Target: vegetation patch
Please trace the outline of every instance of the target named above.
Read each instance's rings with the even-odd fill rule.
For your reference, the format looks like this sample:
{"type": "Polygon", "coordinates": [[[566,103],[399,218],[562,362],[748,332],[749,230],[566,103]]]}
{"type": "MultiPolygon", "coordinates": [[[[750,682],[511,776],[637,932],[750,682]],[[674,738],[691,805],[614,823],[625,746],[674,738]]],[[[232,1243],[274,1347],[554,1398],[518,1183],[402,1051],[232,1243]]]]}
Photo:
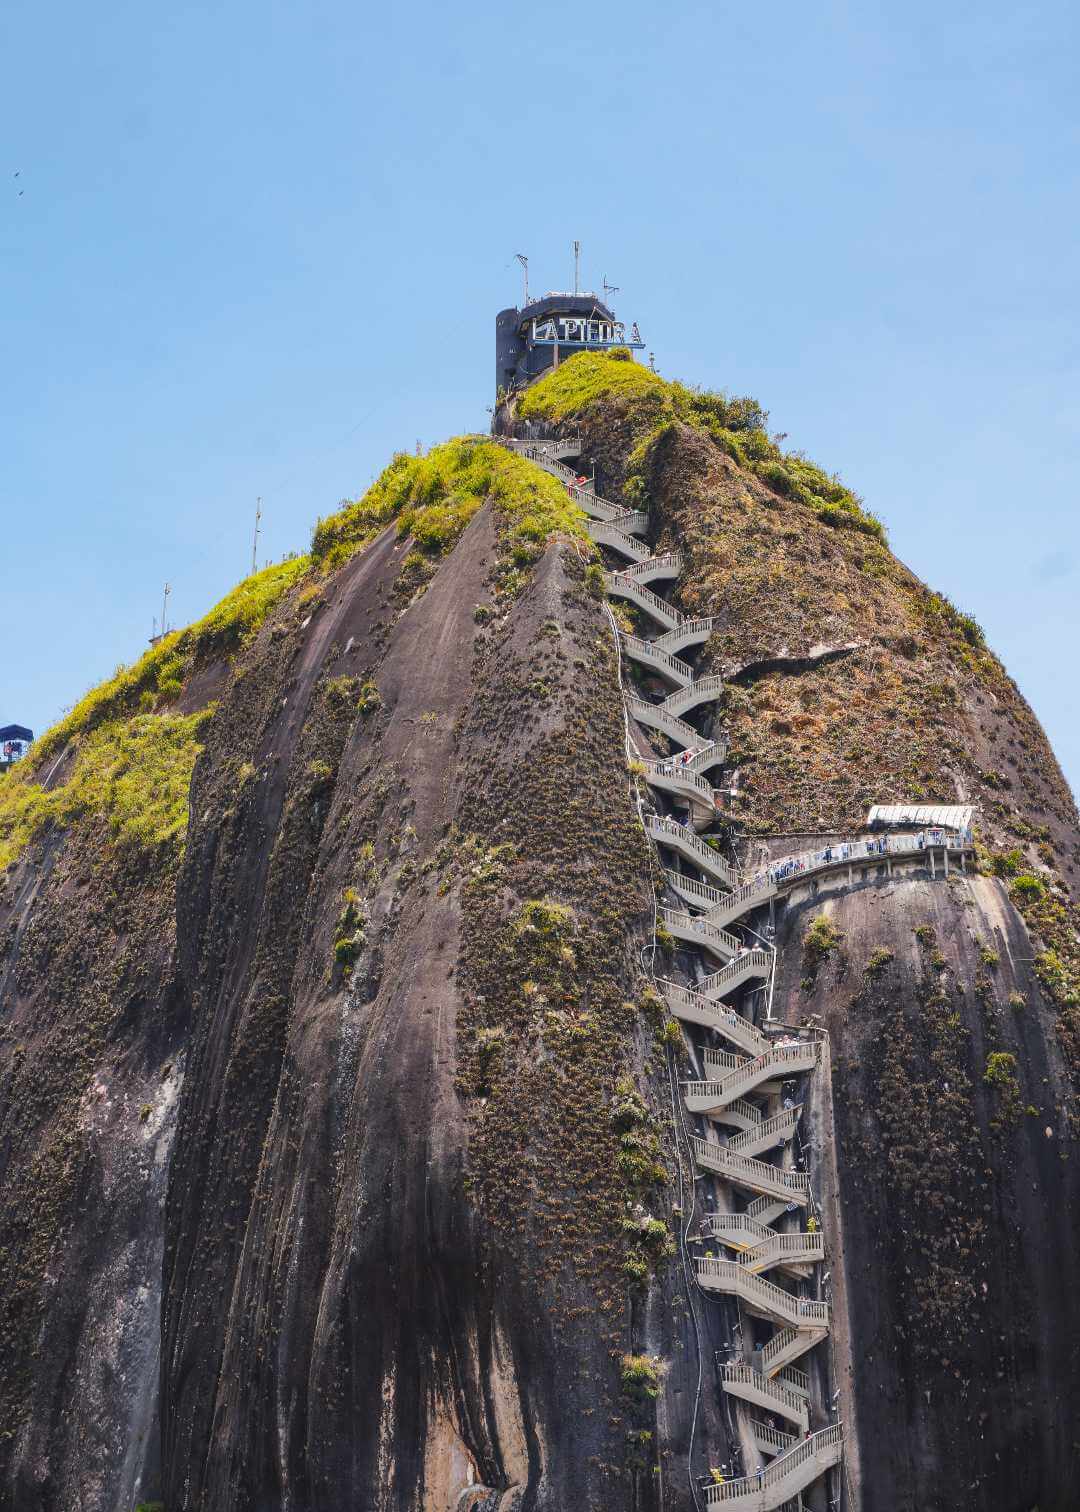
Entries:
{"type": "Polygon", "coordinates": [[[994,1122],[995,1127],[1014,1123],[1020,1115],[1021,1107],[1016,1055],[1008,1052],[996,1051],[988,1056],[983,1078],[985,1084],[995,1090],[998,1095],[999,1105],[998,1117],[994,1122]]]}
{"type": "Polygon", "coordinates": [[[78,702],[69,714],[39,739],[32,750],[35,767],[74,738],[82,736],[104,723],[139,712],[147,713],[170,704],[180,695],[185,679],[202,666],[232,654],[258,630],[270,612],[308,567],[307,558],[297,557],[259,572],[242,581],[205,617],[185,629],[170,633],[131,667],[123,667],[78,702]]]}
{"type": "Polygon", "coordinates": [[[630,1400],[639,1401],[654,1400],[658,1397],[663,1375],[663,1365],[659,1357],[647,1355],[624,1354],[621,1363],[621,1384],[623,1392],[630,1400]]]}
{"type": "Polygon", "coordinates": [[[989,859],[989,868],[993,875],[1004,878],[1011,878],[1017,876],[1023,869],[1025,862],[1024,853],[1018,848],[1014,848],[1007,851],[992,853],[989,859]]]}
{"type": "Polygon", "coordinates": [[[882,946],[876,948],[871,954],[866,963],[865,973],[868,978],[876,979],[883,975],[885,971],[895,958],[895,954],[890,948],[882,946]]]}
{"type": "Polygon", "coordinates": [[[803,965],[808,975],[813,976],[841,942],[842,934],[824,913],[815,918],[804,934],[803,939],[803,965]]]}
{"type": "Polygon", "coordinates": [[[559,364],[526,390],[518,400],[517,411],[522,418],[540,418],[557,421],[579,413],[593,404],[614,399],[637,399],[647,396],[662,400],[669,387],[666,381],[649,369],[633,361],[627,348],[616,348],[610,353],[582,352],[559,364]]]}
{"type": "MultiPolygon", "coordinates": [[[[311,559],[323,571],[334,569],[371,542],[394,520],[400,536],[414,540],[416,587],[430,574],[430,566],[451,551],[477,510],[488,499],[494,506],[505,564],[504,576],[535,561],[552,537],[565,534],[588,544],[584,515],[556,480],[524,459],[493,442],[477,437],[459,437],[433,448],[423,457],[399,452],[359,501],[348,502],[334,514],[317,522],[312,538],[311,559]]],[[[402,565],[407,571],[412,551],[402,565]]]]}
{"type": "Polygon", "coordinates": [[[767,432],[768,415],[753,398],[703,391],[666,379],[632,361],[627,350],[617,349],[610,353],[580,353],[552,369],[519,396],[516,413],[523,418],[541,418],[556,422],[581,414],[598,403],[628,402],[646,430],[629,462],[626,501],[636,507],[646,504],[641,478],[649,449],[676,420],[706,433],[738,463],[787,500],[808,506],[823,523],[839,529],[852,529],[884,541],[882,522],[864,509],[859,498],[836,477],[826,473],[798,452],[785,454],[767,432]]]}
{"type": "Polygon", "coordinates": [[[656,925],[655,936],[655,941],[658,948],[665,956],[669,957],[673,955],[675,947],[675,938],[664,923],[660,922],[656,925]]]}
{"type": "Polygon", "coordinates": [[[49,828],[62,828],[85,816],[102,815],[107,819],[111,837],[118,845],[147,853],[163,849],[179,853],[187,826],[189,789],[193,767],[200,748],[198,735],[212,711],[205,710],[193,715],[145,714],[101,726],[82,739],[67,782],[49,791],[33,780],[28,766],[15,767],[0,785],[0,871],[11,865],[30,842],[49,828]]]}
{"type": "Polygon", "coordinates": [[[343,906],[336,925],[333,953],[334,963],[346,975],[350,974],[353,966],[363,950],[365,942],[364,924],[365,920],[360,896],[351,886],[343,891],[343,906]]]}
{"type": "Polygon", "coordinates": [[[887,1236],[887,1263],[905,1324],[904,1349],[916,1356],[928,1353],[937,1363],[952,1358],[975,1325],[982,1299],[983,1248],[987,1231],[988,1203],[982,1183],[985,1165],[969,1072],[970,1037],[962,1023],[957,1001],[934,975],[919,983],[915,1004],[897,1002],[876,1039],[874,1057],[876,1064],[863,1112],[878,1128],[885,1159],[882,1167],[875,1139],[865,1145],[876,1192],[881,1176],[880,1209],[887,1236]]]}

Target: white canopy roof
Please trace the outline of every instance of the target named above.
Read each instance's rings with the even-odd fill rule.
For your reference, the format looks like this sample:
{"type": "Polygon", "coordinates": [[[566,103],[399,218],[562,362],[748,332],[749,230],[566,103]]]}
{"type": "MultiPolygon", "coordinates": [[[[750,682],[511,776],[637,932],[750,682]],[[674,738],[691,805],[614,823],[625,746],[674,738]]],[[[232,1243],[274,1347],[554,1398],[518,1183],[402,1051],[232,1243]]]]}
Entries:
{"type": "Polygon", "coordinates": [[[957,831],[970,829],[974,812],[973,805],[937,805],[896,804],[871,806],[867,821],[868,827],[885,826],[938,827],[957,831]]]}

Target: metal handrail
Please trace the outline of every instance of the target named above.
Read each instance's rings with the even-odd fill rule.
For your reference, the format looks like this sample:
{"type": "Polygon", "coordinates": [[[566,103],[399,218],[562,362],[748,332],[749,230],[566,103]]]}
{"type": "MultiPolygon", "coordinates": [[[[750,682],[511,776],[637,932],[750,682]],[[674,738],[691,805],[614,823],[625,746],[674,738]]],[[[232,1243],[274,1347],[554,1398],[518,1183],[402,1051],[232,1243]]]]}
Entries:
{"type": "Polygon", "coordinates": [[[720,1289],[754,1299],[763,1307],[780,1317],[787,1319],[794,1328],[827,1327],[829,1319],[829,1304],[797,1297],[759,1276],[749,1272],[736,1261],[697,1256],[693,1258],[697,1278],[708,1277],[723,1284],[720,1289]]]}
{"type": "MultiPolygon", "coordinates": [[[[824,1456],[826,1451],[842,1448],[843,1436],[841,1424],[834,1424],[808,1436],[756,1474],[705,1486],[704,1498],[707,1505],[759,1496],[762,1491],[782,1487],[784,1482],[792,1473],[809,1460],[816,1464],[820,1456],[827,1457],[830,1465],[835,1463],[840,1454],[824,1456]]],[[[770,1506],[780,1506],[778,1502],[770,1502],[770,1506]]]]}
{"type": "Polygon", "coordinates": [[[801,1105],[787,1109],[763,1121],[752,1130],[745,1132],[730,1139],[727,1148],[739,1154],[746,1146],[763,1138],[770,1138],[775,1134],[792,1133],[801,1115],[802,1108],[801,1105]]]}
{"type": "Polygon", "coordinates": [[[730,886],[734,886],[738,873],[718,852],[701,840],[691,828],[665,816],[652,814],[646,816],[647,827],[654,838],[660,838],[665,843],[682,847],[691,852],[702,870],[711,871],[730,886]]]}
{"type": "Polygon", "coordinates": [[[658,662],[668,670],[670,675],[687,683],[693,679],[693,669],[688,663],[677,657],[656,647],[655,642],[620,630],[619,635],[620,645],[625,653],[643,661],[658,662]]]}
{"type": "Polygon", "coordinates": [[[799,1394],[782,1384],[780,1378],[772,1378],[764,1376],[750,1365],[742,1362],[729,1362],[724,1365],[722,1373],[724,1381],[738,1381],[777,1399],[802,1416],[806,1413],[806,1402],[799,1394]]]}
{"type": "Polygon", "coordinates": [[[691,1141],[697,1160],[701,1163],[732,1174],[734,1179],[745,1178],[745,1183],[755,1188],[778,1189],[795,1201],[808,1198],[810,1190],[810,1178],[806,1173],[786,1171],[762,1161],[729,1151],[726,1147],[697,1136],[692,1136],[691,1141]]]}
{"type": "Polygon", "coordinates": [[[701,979],[697,984],[698,992],[707,997],[724,995],[750,974],[768,977],[772,969],[772,952],[756,947],[739,953],[721,969],[701,979]]]}
{"type": "Polygon", "coordinates": [[[674,1015],[680,1018],[680,1009],[686,1011],[691,1009],[708,1018],[711,1024],[737,1042],[753,1048],[755,1054],[760,1053],[769,1043],[766,1037],[748,1020],[734,1010],[721,1007],[699,993],[664,979],[658,979],[665,998],[674,1015]]]}

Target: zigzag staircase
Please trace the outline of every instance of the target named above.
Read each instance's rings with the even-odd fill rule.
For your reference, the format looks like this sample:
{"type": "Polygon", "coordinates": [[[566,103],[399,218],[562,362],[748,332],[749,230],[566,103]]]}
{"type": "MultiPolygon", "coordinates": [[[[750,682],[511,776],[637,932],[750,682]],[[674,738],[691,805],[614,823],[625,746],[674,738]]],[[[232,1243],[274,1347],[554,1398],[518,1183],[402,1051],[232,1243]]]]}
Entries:
{"type": "Polygon", "coordinates": [[[808,1037],[779,1041],[725,1001],[770,980],[772,951],[747,945],[728,930],[786,887],[776,867],[749,879],[696,832],[716,821],[716,794],[701,773],[726,761],[727,742],[704,738],[683,716],[716,699],[724,689],[723,676],[699,676],[681,654],[709,639],[714,621],[686,616],[648,585],[677,579],[682,565],[679,553],[655,554],[639,537],[648,530],[648,515],[605,501],[562,460],[580,455],[580,443],[569,437],[558,441],[505,440],[505,444],[561,481],[584,512],[591,540],[624,558],[624,564],[605,573],[606,592],[633,605],[660,628],[655,636],[618,633],[620,653],[670,689],[654,700],[630,693],[626,712],[640,727],[668,737],[674,753],[641,763],[651,792],[686,809],[685,822],[661,811],[644,816],[645,828],[656,845],[690,871],[665,865],[664,881],[683,907],[659,906],[658,921],[673,941],[709,964],[692,986],[658,978],[667,1007],[685,1026],[714,1031],[733,1048],[700,1050],[705,1075],[681,1088],[687,1112],[732,1132],[690,1137],[692,1153],[701,1173],[716,1178],[728,1210],[708,1213],[701,1226],[701,1240],[731,1252],[732,1259],[706,1252],[693,1260],[696,1281],[706,1294],[727,1298],[773,1332],[765,1346],[722,1366],[721,1386],[731,1398],[795,1425],[795,1435],[747,1415],[742,1437],[761,1461],[755,1473],[704,1485],[705,1505],[729,1504],[759,1512],[785,1507],[842,1458],[842,1433],[839,1423],[811,1432],[810,1380],[794,1363],[829,1335],[829,1305],[802,1292],[824,1258],[823,1236],[813,1215],[804,1229],[773,1228],[774,1221],[816,1212],[810,1176],[792,1165],[790,1152],[802,1109],[780,1088],[819,1065],[820,1043],[808,1037]],[[787,1286],[766,1278],[765,1272],[784,1278],[787,1286]]]}

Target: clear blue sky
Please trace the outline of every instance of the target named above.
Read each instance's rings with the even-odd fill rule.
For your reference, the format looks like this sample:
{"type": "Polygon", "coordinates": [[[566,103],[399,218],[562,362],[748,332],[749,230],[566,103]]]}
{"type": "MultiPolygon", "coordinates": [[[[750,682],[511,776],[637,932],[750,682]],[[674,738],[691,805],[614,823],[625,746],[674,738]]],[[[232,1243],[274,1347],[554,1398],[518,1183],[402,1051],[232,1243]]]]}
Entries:
{"type": "Polygon", "coordinates": [[[486,426],[493,371],[493,314],[519,295],[516,250],[530,254],[534,289],[567,287],[572,238],[582,239],[585,286],[615,282],[619,314],[638,321],[665,374],[757,396],[793,445],[842,475],[885,520],[898,555],[979,619],[1048,729],[1075,788],[1080,786],[1078,546],[1078,20],[1072,5],[804,4],[489,4],[198,3],[57,4],[7,6],[0,17],[0,370],[3,641],[0,717],[43,728],[89,686],[143,649],[167,577],[178,624],[199,616],[247,570],[254,498],[264,496],[263,558],[306,547],[314,518],[363,488],[395,449],[486,426]]]}

